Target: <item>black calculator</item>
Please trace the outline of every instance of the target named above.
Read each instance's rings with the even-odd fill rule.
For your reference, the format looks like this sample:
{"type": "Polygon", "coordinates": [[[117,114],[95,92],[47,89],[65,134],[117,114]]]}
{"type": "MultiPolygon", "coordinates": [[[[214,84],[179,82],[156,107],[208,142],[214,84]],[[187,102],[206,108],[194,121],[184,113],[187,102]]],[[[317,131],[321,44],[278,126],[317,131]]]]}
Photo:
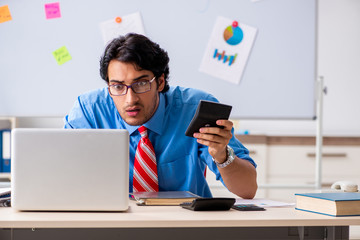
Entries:
{"type": "Polygon", "coordinates": [[[236,210],[243,211],[265,211],[266,209],[262,207],[260,207],[254,204],[235,204],[237,205],[233,205],[232,208],[236,210]]]}
{"type": "Polygon", "coordinates": [[[196,211],[221,211],[228,210],[232,207],[236,200],[235,198],[198,198],[196,199],[195,199],[191,202],[185,202],[180,204],[180,206],[186,209],[196,211]]]}

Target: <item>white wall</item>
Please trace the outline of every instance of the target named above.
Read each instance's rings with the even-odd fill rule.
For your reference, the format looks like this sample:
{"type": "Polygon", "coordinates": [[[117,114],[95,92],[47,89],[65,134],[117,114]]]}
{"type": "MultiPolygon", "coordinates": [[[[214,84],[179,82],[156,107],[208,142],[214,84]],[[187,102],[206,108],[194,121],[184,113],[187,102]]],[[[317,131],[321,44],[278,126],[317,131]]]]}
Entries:
{"type": "MultiPolygon", "coordinates": [[[[324,98],[324,119],[323,123],[324,135],[349,136],[360,136],[360,40],[360,0],[319,0],[318,41],[318,74],[324,77],[325,84],[328,89],[328,93],[324,98]]],[[[316,125],[315,121],[309,120],[241,120],[237,123],[237,127],[242,130],[247,129],[252,134],[269,134],[292,135],[315,135],[316,129],[316,125]]],[[[48,126],[52,124],[57,127],[62,125],[62,116],[58,119],[48,118],[22,119],[18,122],[20,127],[43,126],[48,126]]]]}
{"type": "MultiPolygon", "coordinates": [[[[325,85],[328,89],[328,94],[324,97],[323,114],[323,123],[324,135],[351,136],[360,136],[360,1],[356,0],[319,0],[318,17],[318,75],[323,76],[325,85]]],[[[243,120],[239,122],[240,129],[249,129],[251,133],[263,133],[289,135],[293,134],[308,135],[315,135],[315,121],[255,121],[243,120]]]]}
{"type": "Polygon", "coordinates": [[[330,130],[347,133],[353,131],[360,135],[360,52],[360,1],[356,0],[320,0],[319,25],[319,44],[318,48],[319,56],[318,70],[319,74],[324,76],[329,89],[329,93],[325,100],[324,107],[324,126],[326,130],[330,130]]]}

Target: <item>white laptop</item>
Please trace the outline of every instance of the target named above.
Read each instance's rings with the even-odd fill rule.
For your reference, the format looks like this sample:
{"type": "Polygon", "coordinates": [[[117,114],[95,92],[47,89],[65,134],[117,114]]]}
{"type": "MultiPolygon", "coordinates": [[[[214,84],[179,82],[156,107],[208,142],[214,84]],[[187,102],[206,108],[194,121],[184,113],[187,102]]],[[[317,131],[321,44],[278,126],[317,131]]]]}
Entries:
{"type": "Polygon", "coordinates": [[[129,135],[126,130],[94,129],[23,129],[12,129],[11,149],[12,153],[11,165],[12,207],[17,210],[34,211],[124,211],[128,209],[129,199],[129,135]]]}

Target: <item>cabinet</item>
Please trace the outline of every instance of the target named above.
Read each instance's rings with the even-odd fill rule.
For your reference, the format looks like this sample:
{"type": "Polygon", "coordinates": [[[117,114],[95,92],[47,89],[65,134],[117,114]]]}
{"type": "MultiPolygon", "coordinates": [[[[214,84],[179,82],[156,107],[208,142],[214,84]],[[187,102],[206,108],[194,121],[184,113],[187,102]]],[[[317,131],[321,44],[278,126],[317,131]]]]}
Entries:
{"type": "MultiPolygon", "coordinates": [[[[299,185],[314,184],[315,176],[315,137],[309,136],[288,136],[240,135],[236,137],[250,150],[250,155],[258,165],[257,169],[259,189],[256,198],[268,198],[277,200],[294,202],[294,193],[298,192],[313,191],[313,188],[264,188],[260,185],[267,184],[294,184],[299,185]]],[[[334,181],[345,180],[354,181],[360,185],[360,137],[323,137],[323,144],[322,171],[322,182],[323,188],[329,188],[334,181]]],[[[213,180],[210,173],[208,177],[210,186],[214,195],[225,194],[227,190],[220,184],[213,180]]]]}
{"type": "MultiPolygon", "coordinates": [[[[315,137],[279,137],[271,136],[268,140],[268,183],[310,184],[314,184],[315,176],[315,137]]],[[[349,180],[354,182],[360,184],[360,174],[357,172],[360,167],[360,137],[323,137],[322,174],[322,189],[328,189],[335,182],[341,180],[349,180]]],[[[306,189],[302,188],[294,189],[272,189],[268,193],[268,198],[290,201],[294,201],[294,193],[298,192],[313,191],[313,188],[306,189]]]]}

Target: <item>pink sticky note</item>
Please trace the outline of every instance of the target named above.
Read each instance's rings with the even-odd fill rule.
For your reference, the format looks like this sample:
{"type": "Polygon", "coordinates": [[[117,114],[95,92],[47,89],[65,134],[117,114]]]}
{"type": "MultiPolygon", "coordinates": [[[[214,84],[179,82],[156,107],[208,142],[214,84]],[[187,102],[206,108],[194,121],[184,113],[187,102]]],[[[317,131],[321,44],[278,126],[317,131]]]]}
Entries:
{"type": "Polygon", "coordinates": [[[51,3],[45,4],[45,7],[46,19],[60,18],[61,17],[60,8],[59,2],[55,2],[57,3],[51,3]]]}

